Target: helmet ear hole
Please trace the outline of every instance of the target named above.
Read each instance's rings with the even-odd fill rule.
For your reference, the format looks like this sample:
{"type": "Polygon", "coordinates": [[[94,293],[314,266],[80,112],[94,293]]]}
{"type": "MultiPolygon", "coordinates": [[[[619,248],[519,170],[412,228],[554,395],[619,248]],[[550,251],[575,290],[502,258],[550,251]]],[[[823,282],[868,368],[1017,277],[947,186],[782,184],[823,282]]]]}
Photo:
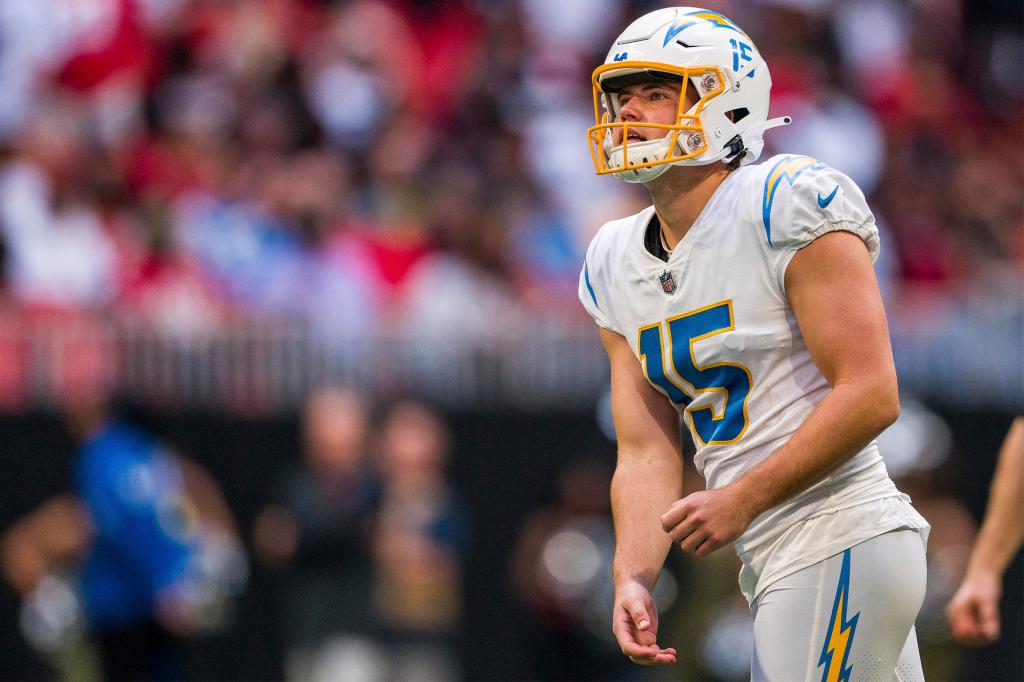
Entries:
{"type": "Polygon", "coordinates": [[[725,115],[734,123],[736,123],[740,121],[750,114],[749,109],[742,107],[744,108],[739,108],[728,111],[725,115]]]}

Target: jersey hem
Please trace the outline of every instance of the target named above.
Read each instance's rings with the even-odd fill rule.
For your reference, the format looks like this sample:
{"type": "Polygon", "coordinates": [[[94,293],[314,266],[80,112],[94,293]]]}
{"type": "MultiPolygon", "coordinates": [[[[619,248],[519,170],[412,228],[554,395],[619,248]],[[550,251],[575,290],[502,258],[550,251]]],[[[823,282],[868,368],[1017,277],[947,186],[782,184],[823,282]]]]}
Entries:
{"type": "Polygon", "coordinates": [[[801,520],[788,528],[760,550],[739,554],[742,564],[738,579],[741,590],[750,607],[772,585],[783,578],[835,555],[848,548],[889,532],[906,529],[919,531],[925,544],[930,526],[911,505],[907,496],[897,491],[895,495],[891,495],[871,501],[858,502],[850,506],[829,510],[801,520]],[[858,532],[844,533],[835,536],[812,552],[807,552],[795,560],[779,555],[784,551],[779,546],[797,544],[802,536],[820,534],[809,524],[829,518],[833,521],[840,521],[840,515],[848,528],[856,528],[858,532]],[[894,502],[893,515],[880,514],[878,504],[894,502]],[[866,519],[876,519],[875,525],[862,523],[866,519]]]}

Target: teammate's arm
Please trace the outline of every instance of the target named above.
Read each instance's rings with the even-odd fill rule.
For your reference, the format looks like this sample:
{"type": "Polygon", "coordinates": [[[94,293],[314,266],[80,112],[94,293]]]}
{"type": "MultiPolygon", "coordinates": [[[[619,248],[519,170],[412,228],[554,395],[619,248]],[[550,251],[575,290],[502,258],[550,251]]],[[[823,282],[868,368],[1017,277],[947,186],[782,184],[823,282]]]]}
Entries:
{"type": "Polygon", "coordinates": [[[984,645],[998,639],[1000,630],[999,603],[1002,591],[1002,579],[1007,566],[1024,541],[1024,425],[1023,416],[1015,419],[1001,449],[982,527],[970,558],[964,580],[948,606],[947,613],[952,634],[961,643],[972,645],[984,645]]]}
{"type": "Polygon", "coordinates": [[[86,513],[77,499],[69,494],[62,494],[50,499],[34,511],[11,526],[0,538],[0,568],[9,583],[22,595],[32,591],[53,565],[75,560],[84,554],[91,532],[86,513]]]}
{"type": "Polygon", "coordinates": [[[883,305],[869,254],[860,238],[848,232],[838,231],[822,235],[794,255],[785,274],[785,287],[795,316],[813,361],[832,388],[786,444],[725,488],[696,493],[677,502],[662,518],[664,527],[683,548],[703,556],[737,538],[758,514],[804,491],[863,448],[895,420],[899,412],[898,389],[883,305]]]}
{"type": "Polygon", "coordinates": [[[611,364],[612,409],[618,444],[618,460],[611,487],[611,497],[616,536],[616,549],[613,567],[615,598],[613,617],[613,631],[623,652],[635,662],[643,664],[663,664],[676,662],[675,648],[660,648],[657,643],[658,615],[650,594],[672,542],[659,523],[661,511],[681,494],[682,468],[678,414],[665,398],[646,381],[639,362],[622,335],[602,329],[601,338],[611,364]]]}

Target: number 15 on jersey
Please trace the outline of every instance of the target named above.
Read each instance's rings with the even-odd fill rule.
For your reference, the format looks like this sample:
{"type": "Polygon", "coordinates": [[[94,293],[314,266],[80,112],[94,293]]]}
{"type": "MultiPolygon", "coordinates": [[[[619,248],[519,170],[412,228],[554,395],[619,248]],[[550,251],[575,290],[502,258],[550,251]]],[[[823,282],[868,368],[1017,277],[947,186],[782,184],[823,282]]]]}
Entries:
{"type": "Polygon", "coordinates": [[[645,374],[652,385],[664,392],[675,405],[681,406],[690,417],[692,431],[702,445],[722,445],[737,442],[744,434],[748,425],[747,402],[752,382],[749,370],[741,365],[723,362],[701,366],[697,364],[693,346],[702,340],[734,329],[732,301],[723,301],[638,329],[638,352],[645,374]],[[690,405],[704,393],[719,394],[719,400],[703,401],[697,408],[690,405]],[[663,330],[667,330],[669,353],[665,352],[666,345],[663,330]]]}

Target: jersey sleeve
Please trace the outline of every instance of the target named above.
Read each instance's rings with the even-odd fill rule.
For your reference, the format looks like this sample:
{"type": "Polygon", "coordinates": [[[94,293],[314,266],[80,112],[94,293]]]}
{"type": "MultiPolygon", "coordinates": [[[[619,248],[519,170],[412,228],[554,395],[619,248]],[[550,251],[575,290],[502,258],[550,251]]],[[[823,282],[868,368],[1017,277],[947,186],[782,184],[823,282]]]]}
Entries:
{"type": "Polygon", "coordinates": [[[765,180],[762,199],[762,221],[768,243],[776,255],[775,272],[780,286],[784,291],[784,279],[786,270],[795,253],[826,233],[837,231],[848,231],[861,238],[869,252],[873,262],[878,258],[880,246],[878,230],[872,213],[861,190],[848,176],[810,157],[798,156],[775,157],[765,180]]]}
{"type": "Polygon", "coordinates": [[[588,249],[580,275],[578,292],[579,298],[584,308],[599,326],[621,334],[611,310],[610,287],[608,280],[608,259],[606,239],[607,225],[593,239],[588,249]]]}

